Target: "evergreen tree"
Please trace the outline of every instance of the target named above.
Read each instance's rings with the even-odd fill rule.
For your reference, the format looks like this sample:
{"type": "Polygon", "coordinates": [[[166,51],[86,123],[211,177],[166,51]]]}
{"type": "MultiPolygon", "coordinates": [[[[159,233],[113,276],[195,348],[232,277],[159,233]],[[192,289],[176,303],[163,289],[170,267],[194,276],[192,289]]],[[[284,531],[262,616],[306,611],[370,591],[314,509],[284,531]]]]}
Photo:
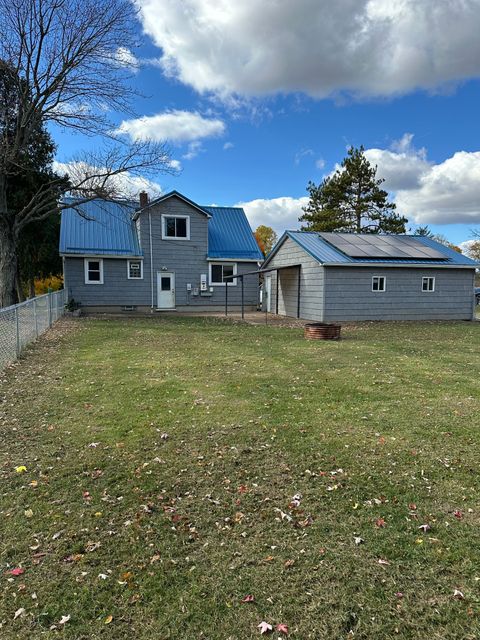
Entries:
{"type": "Polygon", "coordinates": [[[396,205],[388,200],[388,193],[380,187],[384,180],[376,177],[377,167],[371,165],[365,156],[363,145],[358,149],[351,146],[347,156],[332,176],[325,179],[318,186],[310,181],[307,187],[310,197],[309,203],[303,209],[304,215],[299,219],[307,224],[302,229],[312,231],[370,233],[404,233],[407,219],[395,213],[396,205]]]}

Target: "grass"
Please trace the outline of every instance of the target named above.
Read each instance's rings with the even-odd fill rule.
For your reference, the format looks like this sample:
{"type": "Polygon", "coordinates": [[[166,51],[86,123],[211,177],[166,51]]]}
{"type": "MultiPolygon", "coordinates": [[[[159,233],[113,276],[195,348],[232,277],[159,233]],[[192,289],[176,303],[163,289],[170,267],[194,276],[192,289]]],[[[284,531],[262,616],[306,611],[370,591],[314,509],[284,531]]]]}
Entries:
{"type": "Polygon", "coordinates": [[[335,640],[380,638],[464,640],[480,637],[479,325],[475,323],[371,324],[345,327],[340,343],[304,341],[300,329],[246,326],[192,318],[82,321],[61,322],[3,377],[1,387],[0,638],[248,640],[259,636],[259,622],[288,624],[290,638],[335,640]],[[25,569],[17,578],[7,572],[15,567],[25,569]],[[297,508],[290,503],[297,493],[303,495],[297,508]],[[249,593],[255,602],[240,602],[249,593]]]}

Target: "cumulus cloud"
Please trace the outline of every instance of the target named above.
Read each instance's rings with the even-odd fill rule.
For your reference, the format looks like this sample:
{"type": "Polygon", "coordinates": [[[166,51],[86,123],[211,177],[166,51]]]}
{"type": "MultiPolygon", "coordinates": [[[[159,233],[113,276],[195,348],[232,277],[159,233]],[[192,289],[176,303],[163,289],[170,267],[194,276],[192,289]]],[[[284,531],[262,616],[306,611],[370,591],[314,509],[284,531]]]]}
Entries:
{"type": "Polygon", "coordinates": [[[412,144],[413,134],[407,133],[399,141],[395,141],[389,149],[372,148],[365,150],[365,155],[371,164],[378,166],[378,176],[385,179],[384,188],[390,191],[396,191],[404,189],[414,189],[419,187],[421,177],[430,170],[431,165],[427,160],[427,154],[426,149],[415,149],[412,144]]]}
{"type": "Polygon", "coordinates": [[[234,147],[234,144],[232,142],[228,141],[223,146],[223,150],[228,150],[234,147]]]}
{"type": "Polygon", "coordinates": [[[225,125],[222,120],[215,118],[205,118],[200,113],[182,110],[171,110],[151,116],[144,116],[139,118],[123,121],[114,133],[128,135],[132,141],[150,140],[159,141],[167,140],[176,143],[182,143],[195,141],[205,138],[219,136],[225,132],[225,125]]]}
{"type": "Polygon", "coordinates": [[[140,66],[140,61],[136,57],[131,50],[126,47],[120,46],[122,47],[118,47],[115,58],[116,63],[120,66],[128,67],[136,72],[137,72],[140,66]]]}
{"type": "MultiPolygon", "coordinates": [[[[147,178],[135,175],[128,172],[109,177],[109,185],[117,192],[119,196],[126,198],[137,199],[140,192],[145,191],[153,198],[161,195],[162,189],[160,184],[147,178]]],[[[69,174],[71,176],[84,176],[93,172],[92,166],[82,161],[73,161],[64,163],[55,161],[53,164],[53,170],[61,175],[69,174]]]]}
{"type": "Polygon", "coordinates": [[[144,31],[161,50],[159,63],[165,74],[178,79],[201,93],[210,92],[226,97],[230,95],[259,96],[278,93],[301,92],[321,98],[344,91],[359,96],[391,96],[421,88],[429,90],[480,75],[478,63],[480,56],[480,0],[441,2],[437,0],[323,0],[263,0],[219,0],[135,0],[144,31]]]}
{"type": "Polygon", "coordinates": [[[399,211],[417,223],[451,224],[456,223],[476,224],[480,223],[480,200],[479,196],[480,174],[480,152],[472,152],[458,151],[441,163],[430,165],[429,169],[421,174],[417,186],[410,189],[402,189],[396,192],[395,199],[399,211]]]}
{"type": "Polygon", "coordinates": [[[260,225],[266,225],[271,227],[279,234],[283,233],[286,229],[296,229],[300,228],[299,217],[303,214],[302,207],[306,205],[308,201],[307,197],[294,198],[290,197],[280,197],[271,199],[257,199],[245,202],[240,202],[236,206],[243,207],[251,226],[254,230],[260,225]]]}

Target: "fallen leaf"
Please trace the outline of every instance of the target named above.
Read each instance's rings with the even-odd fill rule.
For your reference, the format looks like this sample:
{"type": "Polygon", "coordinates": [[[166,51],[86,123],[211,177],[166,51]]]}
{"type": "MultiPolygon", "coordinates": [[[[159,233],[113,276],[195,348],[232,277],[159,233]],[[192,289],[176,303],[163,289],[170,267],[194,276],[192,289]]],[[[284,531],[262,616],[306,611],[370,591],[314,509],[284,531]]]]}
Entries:
{"type": "Polygon", "coordinates": [[[34,487],[34,488],[38,486],[38,482],[37,480],[33,480],[28,484],[33,487],[34,487]]]}
{"type": "Polygon", "coordinates": [[[359,545],[363,543],[364,543],[364,539],[359,536],[354,536],[354,539],[355,545],[359,545]]]}
{"type": "Polygon", "coordinates": [[[418,527],[418,528],[424,532],[424,533],[428,532],[431,528],[430,525],[426,524],[424,524],[418,527]]]}
{"type": "Polygon", "coordinates": [[[384,519],[382,518],[378,518],[375,522],[375,526],[378,528],[382,528],[386,527],[386,523],[384,519]]]}
{"type": "Polygon", "coordinates": [[[465,597],[463,593],[459,590],[456,587],[454,590],[453,597],[458,599],[463,600],[465,597]]]}
{"type": "Polygon", "coordinates": [[[59,622],[57,623],[60,625],[64,625],[68,622],[70,621],[71,617],[72,616],[68,615],[66,616],[62,616],[59,622]]]}
{"type": "Polygon", "coordinates": [[[391,563],[387,560],[383,559],[378,559],[378,564],[384,565],[388,565],[391,563]]]}
{"type": "Polygon", "coordinates": [[[463,518],[463,514],[462,511],[457,509],[458,510],[455,510],[453,515],[459,520],[463,518]]]}
{"type": "Polygon", "coordinates": [[[22,607],[17,610],[14,615],[14,620],[21,616],[25,614],[26,612],[25,608],[22,607]]]}
{"type": "Polygon", "coordinates": [[[261,630],[260,631],[261,635],[265,634],[270,633],[273,629],[272,625],[264,621],[262,621],[258,626],[257,628],[261,630]]]}
{"type": "Polygon", "coordinates": [[[241,602],[245,603],[249,603],[254,602],[254,596],[249,594],[249,595],[244,596],[241,600],[241,602]]]}
{"type": "Polygon", "coordinates": [[[14,568],[8,572],[9,574],[16,577],[17,576],[21,575],[26,571],[22,568],[14,568]]]}
{"type": "Polygon", "coordinates": [[[23,465],[22,465],[15,467],[15,471],[18,473],[23,473],[27,471],[27,467],[23,465]]]}
{"type": "Polygon", "coordinates": [[[401,592],[397,592],[396,591],[395,596],[400,599],[404,597],[402,596],[405,595],[401,592]]]}
{"type": "Polygon", "coordinates": [[[111,615],[107,616],[105,620],[105,624],[109,624],[113,621],[113,617],[114,616],[111,615]]]}
{"type": "Polygon", "coordinates": [[[32,509],[28,509],[24,511],[24,513],[25,517],[30,518],[32,518],[34,514],[32,509]]]}
{"type": "Polygon", "coordinates": [[[285,634],[283,635],[288,635],[288,627],[287,625],[283,623],[280,623],[276,625],[275,629],[280,633],[285,634]]]}

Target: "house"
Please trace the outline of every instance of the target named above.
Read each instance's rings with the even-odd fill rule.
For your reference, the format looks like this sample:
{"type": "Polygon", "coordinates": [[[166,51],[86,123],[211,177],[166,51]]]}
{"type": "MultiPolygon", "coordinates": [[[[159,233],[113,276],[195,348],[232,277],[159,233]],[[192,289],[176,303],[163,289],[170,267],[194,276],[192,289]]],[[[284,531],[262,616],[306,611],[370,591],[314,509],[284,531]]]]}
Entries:
{"type": "Polygon", "coordinates": [[[474,316],[474,279],[477,263],[428,237],[420,236],[332,233],[286,231],[266,259],[262,267],[265,274],[265,299],[263,303],[270,312],[322,322],[373,320],[428,320],[441,319],[472,320],[474,316]]]}
{"type": "Polygon", "coordinates": [[[98,312],[179,310],[184,311],[216,311],[224,308],[226,285],[229,309],[240,307],[243,290],[245,309],[256,310],[258,299],[258,275],[238,276],[257,271],[259,262],[264,260],[242,208],[200,206],[175,190],[149,202],[146,194],[141,194],[139,203],[110,201],[98,199],[79,205],[72,199],[71,206],[62,212],[60,239],[60,253],[63,257],[65,284],[69,297],[80,303],[86,311],[98,312]]]}

